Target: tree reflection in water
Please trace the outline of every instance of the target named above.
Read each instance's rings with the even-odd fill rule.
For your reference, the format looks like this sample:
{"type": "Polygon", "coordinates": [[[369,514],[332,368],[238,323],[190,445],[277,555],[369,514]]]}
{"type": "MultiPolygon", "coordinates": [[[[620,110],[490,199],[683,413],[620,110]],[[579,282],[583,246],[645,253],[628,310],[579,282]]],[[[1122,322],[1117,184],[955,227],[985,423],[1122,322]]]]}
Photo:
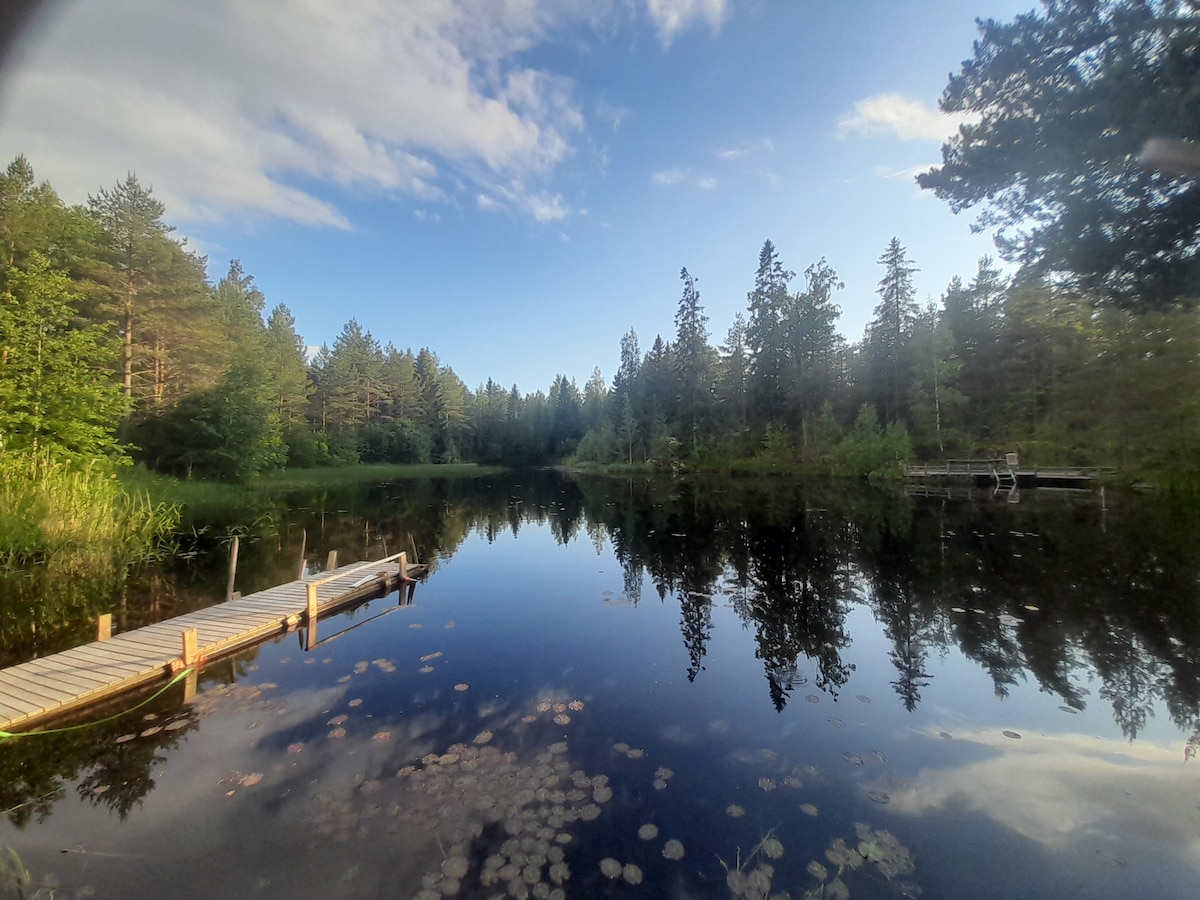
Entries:
{"type": "MultiPolygon", "coordinates": [[[[616,479],[541,471],[467,479],[414,481],[270,498],[244,540],[239,585],[245,592],[294,577],[300,530],[305,529],[313,563],[331,548],[348,560],[411,546],[434,570],[472,534],[491,540],[529,525],[546,526],[560,544],[586,538],[601,552],[609,544],[623,572],[624,598],[637,605],[648,579],[663,602],[677,603],[689,682],[703,678],[716,604],[728,605],[753,635],[772,704],[781,711],[810,675],[817,689],[836,699],[854,669],[842,656],[852,640],[846,619],[854,609],[869,609],[887,637],[897,699],[911,713],[932,681],[928,659],[953,647],[988,673],[998,696],[1027,679],[1060,699],[1065,710],[1085,710],[1090,694],[1082,679],[1093,678],[1126,738],[1136,739],[1158,706],[1200,747],[1200,514],[1162,499],[1121,498],[1105,513],[1091,496],[1072,500],[1026,492],[1020,505],[949,499],[911,499],[901,494],[763,479],[616,479]]],[[[119,746],[113,741],[134,725],[122,722],[0,746],[0,807],[18,825],[46,814],[74,778],[81,797],[126,815],[154,787],[153,768],[186,731],[166,731],[119,746]]],[[[223,593],[226,560],[218,536],[228,522],[196,533],[193,554],[97,587],[130,625],[198,607],[223,593]]],[[[9,582],[1,635],[8,656],[48,652],[57,641],[77,642],[104,606],[81,580],[60,591],[31,577],[9,582]]],[[[186,712],[154,709],[169,720],[186,712]]]]}

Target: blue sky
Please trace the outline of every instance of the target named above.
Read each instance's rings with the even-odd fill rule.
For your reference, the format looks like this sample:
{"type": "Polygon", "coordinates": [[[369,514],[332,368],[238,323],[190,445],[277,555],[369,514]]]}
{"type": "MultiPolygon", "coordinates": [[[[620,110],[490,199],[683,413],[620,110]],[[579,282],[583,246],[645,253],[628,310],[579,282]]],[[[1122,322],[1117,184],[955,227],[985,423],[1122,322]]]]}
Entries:
{"type": "Polygon", "coordinates": [[[804,0],[376,0],[62,0],[48,4],[0,73],[0,158],[23,154],[72,203],[135,172],[167,204],[167,217],[208,259],[215,280],[237,256],[273,305],[286,302],[308,344],[331,342],[352,316],[384,343],[431,348],[474,389],[489,377],[527,392],[547,387],[559,371],[583,383],[596,365],[612,380],[622,333],[634,328],[645,351],[658,333],[671,339],[683,265],[697,278],[714,345],[745,306],[763,240],[773,240],[786,267],[799,273],[823,256],[842,278],[840,331],[858,341],[877,301],[878,257],[893,235],[908,248],[920,301],[937,298],[955,273],[968,279],[992,242],[915,185],[912,174],[940,161],[939,146],[958,124],[935,110],[948,75],[970,56],[976,16],[1006,20],[1033,7],[1032,0],[813,3],[804,0]]]}

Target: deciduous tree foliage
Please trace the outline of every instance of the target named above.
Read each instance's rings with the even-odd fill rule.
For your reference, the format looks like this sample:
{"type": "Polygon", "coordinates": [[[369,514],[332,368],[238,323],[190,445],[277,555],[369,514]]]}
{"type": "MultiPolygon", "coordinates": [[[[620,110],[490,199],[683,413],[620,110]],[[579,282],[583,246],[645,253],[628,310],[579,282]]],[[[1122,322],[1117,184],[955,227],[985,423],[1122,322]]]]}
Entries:
{"type": "Polygon", "coordinates": [[[1084,291],[1095,301],[1109,300],[1132,309],[1165,309],[1200,295],[1200,179],[1142,164],[1141,156],[1148,141],[1157,137],[1200,141],[1200,5],[1194,0],[1043,0],[1043,9],[1018,16],[1012,22],[980,21],[973,56],[951,77],[939,104],[944,112],[969,117],[942,150],[943,164],[917,177],[919,184],[949,202],[956,212],[981,206],[976,228],[996,227],[1002,254],[1035,272],[1084,291]]]}
{"type": "Polygon", "coordinates": [[[56,460],[84,460],[117,455],[115,428],[126,406],[106,366],[115,358],[115,348],[102,326],[77,323],[72,303],[75,298],[68,275],[54,269],[45,257],[34,251],[25,258],[25,268],[9,267],[5,273],[4,288],[0,295],[0,453],[27,455],[31,461],[41,456],[56,460]]]}

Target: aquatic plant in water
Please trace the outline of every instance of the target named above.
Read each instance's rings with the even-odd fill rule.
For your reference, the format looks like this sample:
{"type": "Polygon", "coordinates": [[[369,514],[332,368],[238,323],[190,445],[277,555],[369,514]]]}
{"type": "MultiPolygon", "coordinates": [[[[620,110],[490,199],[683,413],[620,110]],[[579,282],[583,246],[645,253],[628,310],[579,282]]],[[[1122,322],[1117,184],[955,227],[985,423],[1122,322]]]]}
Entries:
{"type": "MultiPolygon", "coordinates": [[[[825,851],[825,859],[836,868],[832,871],[823,863],[814,859],[807,864],[807,871],[818,883],[801,894],[807,900],[822,898],[836,898],[843,900],[850,897],[850,888],[845,879],[849,873],[873,868],[891,884],[901,897],[918,897],[922,891],[915,883],[895,881],[897,877],[911,874],[916,870],[911,855],[891,832],[873,829],[863,823],[856,823],[857,844],[853,847],[843,838],[836,838],[825,851]]],[[[784,844],[772,832],[767,833],[743,860],[739,849],[732,868],[722,860],[726,873],[726,884],[734,897],[746,900],[766,900],[776,894],[776,869],[768,860],[780,860],[785,854],[784,844]]]]}
{"type": "Polygon", "coordinates": [[[0,847],[0,900],[50,900],[55,896],[56,886],[52,878],[46,877],[40,885],[35,883],[30,871],[25,867],[15,850],[7,847],[0,847]]]}

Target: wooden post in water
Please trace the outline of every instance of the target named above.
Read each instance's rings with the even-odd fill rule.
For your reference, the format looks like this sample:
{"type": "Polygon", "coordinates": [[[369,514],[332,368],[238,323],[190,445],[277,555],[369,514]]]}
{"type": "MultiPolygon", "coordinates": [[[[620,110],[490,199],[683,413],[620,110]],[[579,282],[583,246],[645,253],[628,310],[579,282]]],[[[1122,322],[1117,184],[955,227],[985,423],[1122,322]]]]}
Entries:
{"type": "Polygon", "coordinates": [[[228,577],[226,594],[225,598],[227,602],[234,599],[234,586],[238,559],[239,547],[239,536],[235,535],[232,541],[230,552],[228,577]]]}
{"type": "Polygon", "coordinates": [[[97,641],[106,641],[110,639],[112,635],[112,615],[108,613],[99,616],[97,624],[97,641]]]}
{"type": "Polygon", "coordinates": [[[401,582],[405,582],[409,580],[407,572],[408,565],[407,562],[407,552],[400,552],[398,561],[399,569],[399,578],[401,582]]]}
{"type": "Polygon", "coordinates": [[[191,667],[196,663],[198,655],[198,632],[196,628],[191,628],[182,632],[182,662],[185,667],[191,667]]]}
{"type": "Polygon", "coordinates": [[[185,677],[184,684],[183,701],[186,703],[191,703],[195,697],[197,691],[198,679],[198,673],[194,670],[185,677]]]}
{"type": "Polygon", "coordinates": [[[306,586],[306,619],[308,647],[315,647],[318,613],[317,584],[311,583],[306,586]]]}
{"type": "Polygon", "coordinates": [[[328,555],[325,572],[330,572],[336,568],[338,555],[337,550],[331,550],[328,555]]]}
{"type": "Polygon", "coordinates": [[[306,573],[306,529],[302,529],[302,542],[299,557],[297,576],[297,580],[303,579],[306,573]]]}

